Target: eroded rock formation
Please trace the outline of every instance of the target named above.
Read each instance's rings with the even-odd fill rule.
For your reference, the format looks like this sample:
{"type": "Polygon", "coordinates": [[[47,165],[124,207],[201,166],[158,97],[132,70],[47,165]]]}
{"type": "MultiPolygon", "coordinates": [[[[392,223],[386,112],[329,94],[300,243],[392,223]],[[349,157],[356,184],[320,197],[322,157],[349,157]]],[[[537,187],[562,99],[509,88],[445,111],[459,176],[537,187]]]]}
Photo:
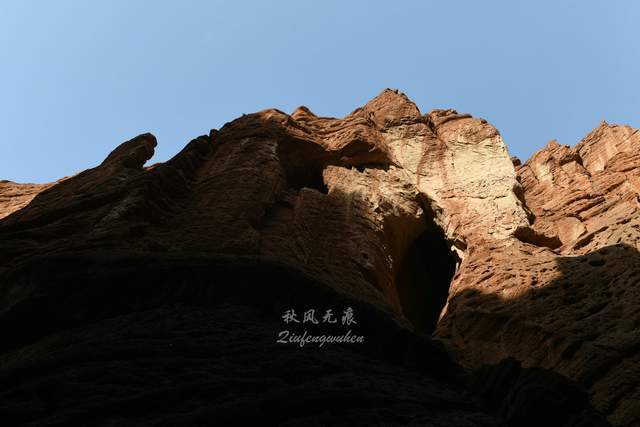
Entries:
{"type": "Polygon", "coordinates": [[[530,244],[498,245],[471,248],[471,253],[452,286],[447,314],[438,327],[437,336],[449,342],[466,366],[478,366],[489,361],[497,362],[505,357],[514,357],[529,367],[540,367],[554,371],[574,380],[589,390],[591,401],[615,425],[634,425],[640,418],[640,335],[637,330],[640,323],[640,233],[640,185],[640,134],[631,128],[603,123],[573,148],[552,141],[525,163],[516,167],[525,206],[532,214],[532,236],[550,236],[558,243],[550,245],[543,239],[530,239],[530,244]]]}
{"type": "Polygon", "coordinates": [[[172,416],[176,423],[204,423],[208,415],[224,420],[240,419],[303,424],[322,416],[325,424],[373,423],[432,425],[538,425],[606,425],[590,404],[614,425],[629,426],[640,421],[640,348],[639,251],[640,134],[630,128],[602,124],[573,149],[551,142],[524,164],[511,159],[498,131],[484,120],[450,110],[434,110],[424,115],[402,92],[387,90],[343,119],[319,117],[303,106],[289,115],[274,109],[246,115],[194,140],[168,162],[145,167],[157,142],[151,134],[143,134],[119,146],[101,165],[51,185],[32,186],[0,182],[0,329],[3,334],[2,379],[10,384],[3,396],[15,421],[100,420],[115,407],[115,419],[145,416],[164,389],[177,411],[157,410],[154,420],[172,416]],[[336,346],[326,356],[290,351],[273,343],[280,314],[286,307],[333,304],[357,306],[368,344],[355,349],[336,346]],[[38,392],[41,382],[88,375],[72,384],[100,396],[128,382],[97,374],[101,365],[136,376],[123,352],[138,352],[153,368],[143,369],[136,393],[145,395],[139,408],[132,399],[83,400],[71,392],[55,400],[55,389],[38,392]],[[180,386],[206,397],[217,380],[233,391],[212,405],[197,399],[191,404],[178,398],[180,386]],[[173,385],[147,387],[163,369],[172,370],[173,385]],[[273,411],[294,396],[304,401],[288,416],[273,411]],[[247,393],[233,378],[240,377],[266,391],[264,397],[247,393]],[[549,388],[565,389],[563,404],[549,402],[549,388]],[[17,374],[36,366],[26,385],[16,385],[17,374]],[[466,379],[477,368],[484,388],[476,389],[466,379]],[[345,388],[354,399],[347,410],[338,403],[345,388]],[[76,371],[64,363],[71,359],[83,361],[76,371]],[[257,354],[291,364],[261,362],[257,354]],[[330,395],[323,410],[317,392],[330,395]],[[182,353],[165,349],[177,341],[182,353]]]}

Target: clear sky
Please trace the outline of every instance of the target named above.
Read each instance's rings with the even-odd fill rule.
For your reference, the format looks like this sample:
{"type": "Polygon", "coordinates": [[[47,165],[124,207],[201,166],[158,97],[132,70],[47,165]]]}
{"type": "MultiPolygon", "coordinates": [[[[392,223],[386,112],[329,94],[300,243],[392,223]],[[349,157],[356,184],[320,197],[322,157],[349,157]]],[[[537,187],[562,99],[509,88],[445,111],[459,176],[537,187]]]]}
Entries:
{"type": "Polygon", "coordinates": [[[500,130],[512,154],[525,159],[552,138],[572,146],[602,120],[640,127],[640,1],[389,1],[308,0],[286,1],[54,1],[0,0],[0,178],[23,182],[47,182],[99,164],[116,145],[142,132],[153,132],[160,142],[153,161],[164,161],[179,151],[189,140],[241,115],[273,106],[289,113],[302,104],[321,115],[342,117],[388,87],[402,89],[425,113],[434,108],[452,108],[487,119],[500,130]]]}

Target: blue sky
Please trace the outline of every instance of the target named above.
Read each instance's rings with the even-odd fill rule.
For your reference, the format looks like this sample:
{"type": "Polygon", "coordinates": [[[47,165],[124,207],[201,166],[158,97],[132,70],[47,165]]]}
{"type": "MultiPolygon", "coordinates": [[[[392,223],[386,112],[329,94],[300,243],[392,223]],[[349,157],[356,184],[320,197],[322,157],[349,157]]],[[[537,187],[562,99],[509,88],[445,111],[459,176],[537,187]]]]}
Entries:
{"type": "Polygon", "coordinates": [[[317,114],[342,117],[387,87],[402,89],[425,113],[434,108],[451,108],[485,118],[500,130],[512,154],[525,159],[552,138],[572,146],[602,120],[640,127],[640,1],[439,2],[421,1],[200,1],[0,1],[0,178],[23,182],[47,182],[99,164],[117,144],[148,130],[156,135],[160,143],[153,161],[164,161],[180,150],[189,140],[241,115],[273,106],[288,112],[304,104],[317,114]]]}

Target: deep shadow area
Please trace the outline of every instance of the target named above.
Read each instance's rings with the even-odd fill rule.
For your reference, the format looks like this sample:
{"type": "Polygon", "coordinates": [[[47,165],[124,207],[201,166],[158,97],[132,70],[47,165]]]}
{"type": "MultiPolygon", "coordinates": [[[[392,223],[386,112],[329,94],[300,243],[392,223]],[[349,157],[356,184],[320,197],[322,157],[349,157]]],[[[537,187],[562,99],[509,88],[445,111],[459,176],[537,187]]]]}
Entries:
{"type": "Polygon", "coordinates": [[[293,168],[289,167],[286,171],[287,175],[287,183],[289,187],[298,190],[302,188],[309,188],[314,189],[324,194],[328,194],[328,189],[323,178],[323,169],[321,165],[312,165],[305,167],[293,168]]]}
{"type": "Polygon", "coordinates": [[[461,372],[438,344],[398,326],[388,315],[367,304],[342,296],[312,278],[285,265],[241,257],[213,257],[194,254],[144,256],[108,253],[88,255],[70,254],[42,259],[24,266],[7,280],[24,280],[47,288],[42,298],[14,308],[0,318],[2,342],[0,378],[0,412],[6,425],[301,425],[406,425],[410,420],[420,425],[498,425],[498,421],[469,395],[460,379],[461,372]],[[342,326],[287,324],[280,318],[286,310],[294,308],[298,314],[311,307],[318,309],[331,308],[338,312],[347,307],[353,308],[359,323],[348,328],[342,326]],[[286,329],[301,334],[306,329],[313,334],[342,334],[348,329],[366,337],[365,344],[304,345],[275,343],[280,331],[286,329]]]}
{"type": "Polygon", "coordinates": [[[606,427],[610,424],[590,406],[586,390],[578,384],[552,371],[536,368],[523,368],[519,362],[512,358],[507,358],[497,364],[484,366],[473,373],[472,388],[479,396],[483,396],[488,405],[492,407],[509,426],[528,427],[553,426],[565,426],[606,427]]]}
{"type": "MultiPolygon", "coordinates": [[[[437,343],[399,327],[382,312],[367,304],[344,297],[313,279],[285,265],[239,257],[215,257],[190,254],[168,256],[103,253],[94,255],[70,254],[35,260],[4,278],[46,285],[44,297],[14,308],[0,318],[2,342],[0,378],[0,411],[8,425],[212,425],[355,425],[540,426],[607,426],[588,405],[583,388],[544,370],[523,370],[511,363],[479,372],[474,383],[477,395],[487,397],[485,405],[468,393],[460,372],[437,343]],[[275,339],[281,329],[304,330],[303,325],[286,325],[279,316],[292,307],[300,313],[307,308],[353,308],[360,322],[352,329],[368,339],[363,346],[335,345],[324,348],[276,344],[275,339]]],[[[316,331],[326,333],[342,330],[339,324],[334,330],[319,326],[316,331]]]]}
{"type": "Polygon", "coordinates": [[[449,248],[442,231],[433,226],[421,234],[413,241],[405,255],[402,259],[396,275],[395,282],[404,314],[413,324],[417,331],[428,334],[432,333],[435,328],[441,312],[447,300],[450,284],[454,275],[458,258],[449,248]]]}

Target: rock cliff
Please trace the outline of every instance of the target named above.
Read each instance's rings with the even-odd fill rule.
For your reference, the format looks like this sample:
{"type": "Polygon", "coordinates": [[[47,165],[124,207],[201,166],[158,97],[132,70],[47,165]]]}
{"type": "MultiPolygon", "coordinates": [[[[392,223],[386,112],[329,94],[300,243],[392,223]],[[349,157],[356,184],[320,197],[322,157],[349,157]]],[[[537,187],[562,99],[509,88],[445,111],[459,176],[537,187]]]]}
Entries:
{"type": "Polygon", "coordinates": [[[388,89],[342,119],[319,117],[303,106],[289,114],[273,109],[243,116],[192,141],[168,162],[147,166],[157,141],[148,133],[121,144],[99,166],[48,185],[24,185],[0,181],[0,359],[3,408],[16,423],[66,423],[71,422],[205,424],[210,421],[335,425],[606,425],[631,426],[640,422],[640,256],[640,132],[627,127],[602,124],[573,148],[552,141],[524,164],[510,156],[498,131],[484,120],[450,110],[434,110],[424,115],[403,93],[388,89]],[[366,345],[305,349],[275,343],[283,312],[290,308],[355,307],[366,345]]]}

